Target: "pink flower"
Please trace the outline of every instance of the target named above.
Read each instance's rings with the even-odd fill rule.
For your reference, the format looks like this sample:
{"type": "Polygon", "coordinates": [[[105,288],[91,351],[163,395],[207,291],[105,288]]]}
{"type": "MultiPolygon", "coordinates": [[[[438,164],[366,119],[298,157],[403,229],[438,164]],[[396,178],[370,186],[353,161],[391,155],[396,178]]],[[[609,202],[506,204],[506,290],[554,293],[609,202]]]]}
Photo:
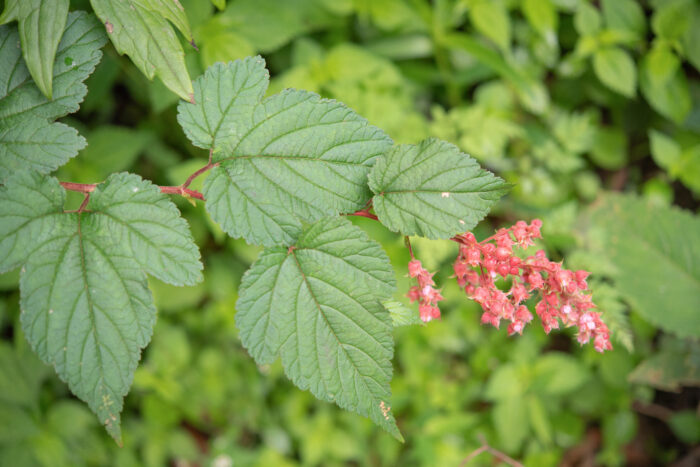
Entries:
{"type": "MultiPolygon", "coordinates": [[[[428,322],[434,319],[440,318],[440,311],[436,303],[444,299],[439,290],[433,287],[435,284],[432,278],[433,275],[423,268],[421,262],[414,259],[408,263],[409,276],[413,278],[417,279],[418,285],[410,288],[407,295],[412,303],[418,300],[419,304],[419,312],[421,320],[428,322]]],[[[455,270],[455,274],[458,275],[462,273],[466,275],[468,271],[460,271],[458,266],[455,270]]]]}
{"type": "Polygon", "coordinates": [[[562,326],[578,328],[577,340],[583,344],[593,339],[595,349],[600,352],[612,349],[607,326],[600,320],[600,314],[588,310],[594,308],[586,281],[589,273],[581,270],[574,272],[563,268],[561,264],[550,261],[543,249],[523,260],[513,254],[513,247],[522,248],[534,245],[534,240],[541,237],[542,221],[535,219],[529,224],[519,220],[513,227],[498,230],[495,235],[479,244],[471,232],[456,237],[460,242],[460,252],[453,266],[459,286],[463,288],[469,297],[481,305],[484,311],[480,322],[498,327],[502,319],[509,320],[508,334],[521,334],[526,324],[532,321],[533,317],[529,310],[522,303],[535,293],[540,295],[535,311],[547,333],[562,326]],[[498,274],[513,283],[507,294],[500,290],[494,282],[498,274]]]}

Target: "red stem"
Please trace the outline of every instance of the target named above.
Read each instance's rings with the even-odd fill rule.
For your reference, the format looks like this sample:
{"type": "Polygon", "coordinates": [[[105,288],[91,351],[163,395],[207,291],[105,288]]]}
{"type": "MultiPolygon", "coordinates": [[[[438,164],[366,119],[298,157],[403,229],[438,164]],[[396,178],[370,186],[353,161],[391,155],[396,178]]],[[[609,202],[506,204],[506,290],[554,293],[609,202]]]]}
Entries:
{"type": "MultiPolygon", "coordinates": [[[[205,200],[204,196],[198,191],[189,189],[184,186],[159,186],[162,193],[169,194],[173,194],[195,198],[203,201],[205,200]]],[[[98,184],[86,184],[70,182],[60,182],[61,186],[70,191],[85,193],[90,193],[94,191],[97,185],[98,184]]]]}

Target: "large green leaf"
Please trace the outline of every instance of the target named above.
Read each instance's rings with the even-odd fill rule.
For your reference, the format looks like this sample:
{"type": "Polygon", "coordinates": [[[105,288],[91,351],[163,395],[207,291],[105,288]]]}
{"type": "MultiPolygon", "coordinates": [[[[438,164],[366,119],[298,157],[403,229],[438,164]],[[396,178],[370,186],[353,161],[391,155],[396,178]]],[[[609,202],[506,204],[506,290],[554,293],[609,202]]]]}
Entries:
{"type": "Polygon", "coordinates": [[[613,273],[616,289],[633,305],[633,309],[649,321],[665,330],[683,336],[700,336],[700,315],[697,310],[700,299],[700,245],[697,240],[700,236],[700,220],[695,216],[679,209],[654,206],[649,203],[631,196],[608,195],[592,211],[593,224],[603,233],[602,252],[617,267],[613,273]]]}
{"type": "Polygon", "coordinates": [[[94,11],[103,22],[118,52],[129,56],[137,67],[151,80],[156,74],[168,88],[185,100],[192,100],[193,88],[184,60],[184,51],[174,31],[168,23],[168,18],[179,27],[187,24],[185,17],[164,6],[165,2],[157,0],[91,0],[94,11]]]}
{"type": "Polygon", "coordinates": [[[23,329],[32,347],[43,361],[54,366],[58,374],[78,397],[85,400],[116,441],[120,440],[120,415],[123,398],[128,392],[142,350],[150,339],[156,314],[146,279],[146,272],[175,284],[193,283],[201,278],[199,254],[185,223],[179,216],[177,209],[156,186],[135,175],[115,174],[95,189],[85,212],[63,212],[65,192],[54,178],[32,172],[21,171],[14,174],[0,190],[0,250],[3,254],[2,271],[23,264],[20,286],[23,329]]]}
{"type": "Polygon", "coordinates": [[[195,82],[196,105],[182,102],[179,107],[179,121],[194,144],[214,150],[213,161],[219,164],[207,179],[204,186],[207,210],[230,236],[245,238],[248,242],[270,246],[291,243],[301,230],[303,222],[312,222],[324,216],[354,211],[363,207],[369,199],[366,177],[375,159],[390,147],[391,141],[382,131],[368,124],[366,120],[338,102],[321,98],[315,94],[303,91],[287,90],[260,101],[269,80],[262,59],[258,57],[215,66],[195,82]]]}
{"type": "Polygon", "coordinates": [[[593,58],[593,66],[597,77],[609,88],[625,96],[630,98],[634,97],[636,90],[637,76],[637,72],[634,61],[628,53],[621,48],[607,48],[596,51],[593,58]]]}
{"type": "Polygon", "coordinates": [[[374,208],[381,222],[390,229],[406,235],[419,235],[434,239],[446,238],[471,229],[487,214],[490,208],[509,189],[503,180],[481,168],[477,162],[450,143],[434,139],[427,139],[417,145],[397,145],[377,161],[369,176],[370,187],[375,194],[373,201],[374,208]]]}
{"type": "Polygon", "coordinates": [[[59,42],[63,33],[68,14],[69,0],[24,0],[18,4],[17,16],[23,55],[29,70],[37,86],[48,99],[52,99],[52,85],[54,60],[59,42]]]}
{"type": "Polygon", "coordinates": [[[44,96],[30,76],[28,69],[17,45],[20,41],[17,29],[13,26],[0,26],[0,183],[17,170],[28,168],[47,174],[63,164],[85,147],[85,140],[73,129],[63,124],[51,122],[57,118],[76,111],[87,90],[83,82],[94,69],[101,56],[100,48],[105,42],[104,34],[100,30],[100,26],[93,16],[81,12],[69,14],[53,67],[53,99],[49,100],[44,96]]]}
{"type": "Polygon", "coordinates": [[[236,321],[244,345],[259,364],[270,364],[280,356],[286,373],[298,387],[309,390],[320,399],[336,403],[343,408],[367,416],[397,438],[402,438],[389,409],[393,346],[391,317],[380,301],[390,298],[395,285],[392,268],[382,248],[343,218],[327,218],[307,227],[293,247],[266,249],[242,279],[237,307],[236,321]]]}

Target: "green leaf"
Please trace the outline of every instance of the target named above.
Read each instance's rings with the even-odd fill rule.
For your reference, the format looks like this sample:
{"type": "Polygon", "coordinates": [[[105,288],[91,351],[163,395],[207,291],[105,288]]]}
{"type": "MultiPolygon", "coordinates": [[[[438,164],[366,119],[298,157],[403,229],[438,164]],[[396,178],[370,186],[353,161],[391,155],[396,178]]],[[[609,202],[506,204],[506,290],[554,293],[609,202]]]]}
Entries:
{"type": "Polygon", "coordinates": [[[686,444],[695,445],[700,441],[700,419],[696,413],[692,410],[683,410],[672,415],[668,422],[675,435],[686,444]]]}
{"type": "Polygon", "coordinates": [[[64,164],[86,146],[86,140],[74,129],[61,123],[50,123],[42,119],[31,116],[20,119],[14,119],[10,126],[5,126],[4,121],[0,120],[0,181],[4,180],[16,171],[25,168],[31,168],[42,173],[50,173],[64,164]]]}
{"type": "Polygon", "coordinates": [[[648,385],[666,391],[673,391],[678,392],[682,386],[700,386],[700,345],[697,341],[680,339],[667,335],[662,337],[660,347],[652,356],[642,361],[629,376],[629,380],[634,383],[648,385]]]}
{"type": "Polygon", "coordinates": [[[549,41],[556,41],[556,31],[558,23],[558,18],[556,10],[551,0],[522,0],[521,7],[524,15],[533,28],[549,41]]]}
{"type": "Polygon", "coordinates": [[[667,84],[676,73],[680,66],[680,60],[673,52],[669,43],[661,41],[655,43],[651,50],[646,57],[648,64],[646,68],[651,86],[655,88],[661,88],[667,84]]]}
{"type": "Polygon", "coordinates": [[[661,132],[654,130],[649,130],[649,136],[650,146],[652,157],[658,166],[667,170],[677,163],[681,156],[681,146],[673,139],[661,132]]]}
{"type": "Polygon", "coordinates": [[[590,377],[588,372],[584,366],[575,358],[567,354],[559,352],[550,352],[538,358],[534,366],[534,375],[532,385],[533,391],[545,395],[563,395],[570,394],[584,384],[590,377]]]}
{"type": "Polygon", "coordinates": [[[19,8],[19,0],[6,0],[4,3],[5,8],[0,17],[0,25],[8,23],[13,21],[17,19],[18,12],[19,8]]]}
{"type": "Polygon", "coordinates": [[[382,302],[383,305],[390,314],[392,321],[394,327],[399,327],[411,325],[423,325],[425,324],[420,318],[416,310],[408,307],[396,300],[387,300],[382,302]]]}
{"type": "Polygon", "coordinates": [[[0,27],[0,119],[5,120],[8,126],[11,119],[20,117],[27,113],[50,120],[56,119],[78,110],[79,104],[87,93],[87,89],[83,82],[94,70],[102,55],[100,48],[104,45],[106,38],[99,24],[94,17],[83,12],[71,12],[69,16],[57,52],[53,70],[53,100],[48,100],[35,85],[21,57],[20,50],[17,46],[19,39],[16,29],[8,26],[0,27]]]}
{"type": "Polygon", "coordinates": [[[189,41],[193,41],[193,37],[185,11],[179,0],[133,0],[135,4],[139,4],[142,8],[158,13],[172,23],[185,37],[189,41]]]}
{"type": "Polygon", "coordinates": [[[499,446],[505,451],[511,453],[518,452],[522,444],[530,433],[530,427],[527,406],[524,399],[520,398],[509,398],[498,402],[494,406],[491,415],[497,433],[500,441],[499,446]]]}
{"type": "Polygon", "coordinates": [[[510,50],[511,30],[510,20],[507,9],[502,1],[490,0],[475,2],[469,12],[471,21],[479,32],[490,39],[503,51],[510,50]]]}
{"type": "Polygon", "coordinates": [[[257,56],[235,61],[227,64],[217,63],[207,69],[203,75],[194,81],[194,97],[196,104],[180,103],[178,107],[178,120],[185,133],[195,146],[220,152],[222,144],[242,135],[255,109],[263,98],[269,82],[269,74],[261,57],[257,56]]]}
{"type": "Polygon", "coordinates": [[[236,320],[243,344],[259,365],[270,364],[280,356],[286,373],[299,388],[309,390],[320,399],[335,403],[342,408],[367,416],[398,439],[402,439],[389,408],[393,347],[391,317],[380,301],[389,299],[395,286],[393,269],[379,244],[369,239],[363,231],[343,218],[327,218],[307,227],[300,235],[296,244],[289,248],[274,248],[265,250],[244,276],[239,291],[236,320]]]}
{"type": "Polygon", "coordinates": [[[602,0],[602,9],[606,24],[609,29],[627,31],[634,33],[638,37],[642,39],[646,31],[645,15],[643,9],[637,1],[633,0],[602,0]]]}
{"type": "Polygon", "coordinates": [[[579,2],[574,18],[574,25],[578,33],[583,36],[591,36],[595,34],[600,30],[602,20],[598,9],[589,3],[585,2],[579,2]]]}
{"type": "Polygon", "coordinates": [[[595,133],[591,150],[590,157],[598,166],[608,170],[615,170],[621,168],[626,164],[627,160],[628,147],[626,134],[620,129],[616,127],[606,128],[599,128],[595,133]]]}
{"type": "Polygon", "coordinates": [[[23,331],[35,351],[44,362],[52,364],[58,374],[78,397],[86,401],[113,437],[120,442],[119,416],[123,398],[129,389],[142,349],[150,339],[156,314],[146,280],[146,272],[174,283],[191,283],[201,278],[198,252],[187,229],[176,208],[157,187],[135,175],[116,174],[94,189],[85,213],[63,212],[65,192],[54,178],[32,172],[21,171],[14,174],[0,190],[0,251],[6,254],[1,265],[4,270],[24,263],[20,284],[23,331]]]}
{"type": "Polygon", "coordinates": [[[697,312],[697,305],[700,301],[700,250],[697,239],[700,234],[700,219],[679,209],[655,206],[634,197],[608,195],[593,211],[593,222],[605,232],[602,254],[608,257],[617,268],[613,275],[617,289],[639,314],[652,323],[667,331],[683,336],[700,336],[700,316],[697,312]]]}
{"type": "Polygon", "coordinates": [[[200,254],[189,231],[187,223],[181,216],[178,209],[157,186],[133,174],[122,173],[112,175],[90,195],[90,208],[97,215],[108,217],[110,234],[118,238],[147,273],[165,282],[175,285],[192,285],[202,280],[200,254]]]}
{"type": "Polygon", "coordinates": [[[537,114],[541,114],[549,107],[549,96],[546,89],[539,80],[525,74],[515,67],[508,63],[496,52],[490,49],[465,33],[453,33],[446,36],[443,40],[445,45],[449,47],[463,50],[504,78],[514,87],[518,97],[524,106],[529,110],[537,114]]]}
{"type": "Polygon", "coordinates": [[[487,214],[490,208],[509,189],[503,180],[481,168],[477,162],[450,143],[434,139],[428,139],[416,145],[397,145],[378,160],[369,175],[369,184],[374,193],[373,206],[381,222],[391,230],[407,235],[419,235],[434,239],[445,238],[470,230],[487,214]]]}
{"type": "Polygon", "coordinates": [[[37,86],[48,99],[52,99],[52,85],[54,61],[58,45],[64,30],[68,14],[69,0],[24,0],[18,4],[17,17],[23,55],[28,68],[37,86]]]}
{"type": "Polygon", "coordinates": [[[389,148],[391,141],[382,131],[369,125],[367,121],[342,104],[305,91],[286,90],[261,101],[269,78],[260,57],[215,66],[195,82],[197,104],[180,103],[178,118],[186,133],[196,146],[214,149],[213,160],[219,164],[206,179],[203,191],[207,200],[206,206],[213,219],[231,236],[244,238],[251,243],[271,246],[291,243],[301,230],[303,222],[312,222],[324,216],[356,211],[366,205],[370,195],[365,179],[375,159],[389,148]]]}
{"type": "Polygon", "coordinates": [[[593,64],[596,75],[607,87],[625,96],[630,98],[634,97],[636,88],[636,69],[634,61],[627,52],[619,48],[607,48],[596,51],[593,58],[593,64]]]}
{"type": "MultiPolygon", "coordinates": [[[[102,0],[91,0],[94,11],[103,22],[111,39],[119,53],[128,55],[139,69],[151,80],[156,74],[168,88],[183,99],[189,101],[193,99],[193,88],[184,60],[184,51],[175,33],[162,13],[165,8],[160,0],[124,0],[120,1],[102,0]]],[[[166,18],[173,20],[173,16],[169,13],[166,18]]]]}
{"type": "Polygon", "coordinates": [[[670,40],[675,40],[679,39],[686,33],[690,26],[693,13],[693,0],[675,0],[662,3],[655,11],[651,21],[653,32],[659,37],[670,40]]]}
{"type": "Polygon", "coordinates": [[[18,46],[20,39],[16,28],[12,26],[0,26],[0,183],[17,170],[28,168],[44,173],[51,172],[76,155],[85,145],[85,140],[73,129],[61,123],[51,123],[55,119],[76,110],[87,90],[82,82],[93,71],[101,56],[100,48],[105,40],[94,17],[81,13],[70,13],[53,68],[53,100],[47,100],[31,78],[18,46]]]}
{"type": "Polygon", "coordinates": [[[687,80],[683,72],[682,68],[678,68],[671,78],[662,85],[657,84],[659,80],[654,78],[659,73],[654,68],[655,64],[648,53],[641,62],[639,71],[640,79],[640,86],[642,93],[646,99],[657,112],[679,124],[683,122],[692,109],[692,102],[687,80]]]}

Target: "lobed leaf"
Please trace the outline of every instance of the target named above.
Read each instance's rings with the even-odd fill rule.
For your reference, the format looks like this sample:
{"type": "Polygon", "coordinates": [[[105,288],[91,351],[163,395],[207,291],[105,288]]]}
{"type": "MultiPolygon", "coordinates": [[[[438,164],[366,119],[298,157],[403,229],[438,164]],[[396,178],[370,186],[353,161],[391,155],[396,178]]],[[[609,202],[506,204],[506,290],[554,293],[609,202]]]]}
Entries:
{"type": "Polygon", "coordinates": [[[215,66],[195,82],[196,104],[180,103],[178,118],[185,131],[195,145],[212,149],[214,162],[219,165],[206,180],[203,191],[207,200],[206,206],[213,219],[231,236],[244,238],[250,243],[272,246],[291,243],[300,233],[304,222],[313,222],[325,216],[354,211],[365,206],[370,194],[366,184],[366,176],[375,159],[390,147],[391,141],[382,131],[369,125],[366,120],[342,104],[305,91],[287,90],[260,101],[268,83],[268,74],[260,57],[215,66]]]}
{"type": "Polygon", "coordinates": [[[419,235],[434,239],[446,238],[471,229],[487,214],[490,208],[507,190],[505,182],[479,166],[477,162],[450,143],[431,138],[416,145],[398,145],[377,160],[369,175],[369,185],[374,193],[373,206],[381,222],[391,230],[407,235],[419,235]]]}
{"type": "Polygon", "coordinates": [[[184,15],[179,15],[163,6],[163,2],[156,0],[91,0],[94,11],[103,22],[110,37],[119,53],[128,55],[136,66],[151,80],[156,74],[169,89],[185,100],[191,100],[193,93],[192,83],[185,65],[183,49],[175,33],[169,24],[167,18],[180,27],[182,22],[186,20],[184,15]]]}
{"type": "Polygon", "coordinates": [[[259,364],[268,364],[280,356],[286,373],[299,388],[309,390],[319,399],[334,402],[341,407],[368,417],[397,438],[402,439],[389,407],[393,349],[391,317],[380,301],[389,298],[395,286],[392,268],[385,253],[377,243],[369,239],[363,231],[341,218],[326,218],[306,227],[293,247],[266,249],[245,275],[241,284],[236,317],[243,344],[259,364]]]}
{"type": "Polygon", "coordinates": [[[61,123],[51,123],[55,119],[77,110],[87,90],[83,82],[94,69],[101,57],[100,47],[104,44],[105,38],[99,27],[99,23],[93,17],[82,12],[69,14],[53,67],[53,99],[47,99],[32,80],[19,48],[20,36],[15,26],[0,26],[0,183],[17,170],[31,169],[44,173],[51,172],[76,155],[85,145],[85,140],[73,129],[61,123]]]}
{"type": "Polygon", "coordinates": [[[154,304],[146,280],[146,272],[174,284],[190,284],[202,278],[199,253],[187,228],[177,209],[157,187],[135,175],[115,174],[95,189],[85,212],[63,212],[65,192],[54,178],[34,172],[18,171],[0,189],[0,270],[5,271],[23,264],[20,286],[23,329],[32,347],[44,362],[52,364],[74,394],[86,401],[116,440],[120,442],[120,414],[124,396],[128,393],[141,352],[150,339],[156,315],[154,304]]]}

